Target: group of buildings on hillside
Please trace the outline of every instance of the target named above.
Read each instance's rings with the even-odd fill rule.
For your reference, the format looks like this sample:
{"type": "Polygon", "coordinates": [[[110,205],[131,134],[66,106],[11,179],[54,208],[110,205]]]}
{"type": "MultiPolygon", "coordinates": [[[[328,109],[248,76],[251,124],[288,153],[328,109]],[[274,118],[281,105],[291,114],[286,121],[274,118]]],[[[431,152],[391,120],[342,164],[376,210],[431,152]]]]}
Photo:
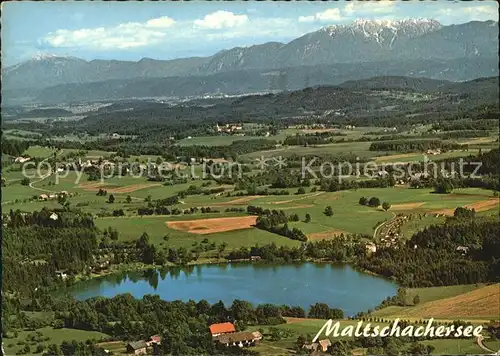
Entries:
{"type": "MultiPolygon", "coordinates": [[[[239,347],[243,347],[252,346],[259,342],[262,338],[262,334],[258,331],[250,332],[237,332],[234,324],[228,322],[220,323],[210,325],[209,328],[211,334],[214,341],[228,347],[236,346],[239,347]]],[[[132,355],[140,355],[147,354],[152,352],[155,353],[155,349],[161,344],[161,337],[158,335],[154,335],[148,340],[141,340],[128,343],[126,347],[127,354],[132,355]]]]}
{"type": "MultiPolygon", "coordinates": [[[[234,346],[243,347],[256,345],[264,336],[258,331],[249,332],[251,331],[236,332],[235,326],[230,322],[221,323],[213,324],[209,326],[210,332],[214,340],[227,347],[234,346]]],[[[302,344],[302,348],[307,351],[312,355],[320,355],[325,353],[331,345],[330,339],[324,339],[317,342],[302,344]]]]}
{"type": "Polygon", "coordinates": [[[237,332],[235,326],[230,322],[221,323],[213,324],[209,326],[210,332],[214,340],[215,341],[223,345],[228,347],[233,346],[243,347],[248,346],[252,346],[256,344],[262,339],[262,335],[259,331],[249,332],[237,332]]]}
{"type": "Polygon", "coordinates": [[[128,343],[126,347],[127,354],[134,355],[141,355],[146,354],[150,351],[154,351],[157,346],[161,344],[161,338],[159,335],[151,336],[149,340],[141,340],[128,343]]]}
{"type": "Polygon", "coordinates": [[[216,132],[221,133],[237,133],[242,131],[243,129],[242,125],[240,124],[227,124],[220,126],[218,125],[220,124],[216,124],[216,132]]]}

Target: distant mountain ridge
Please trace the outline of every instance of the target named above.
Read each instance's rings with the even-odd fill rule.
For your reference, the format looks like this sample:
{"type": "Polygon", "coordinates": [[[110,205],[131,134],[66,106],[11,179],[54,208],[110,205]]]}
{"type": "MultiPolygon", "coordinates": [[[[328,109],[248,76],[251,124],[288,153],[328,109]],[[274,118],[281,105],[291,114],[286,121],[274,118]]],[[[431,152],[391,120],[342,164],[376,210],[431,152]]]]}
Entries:
{"type": "MultiPolygon", "coordinates": [[[[387,81],[389,87],[410,89],[421,86],[411,80],[419,80],[431,87],[430,83],[445,81],[452,82],[457,78],[461,81],[470,80],[479,77],[492,77],[499,73],[493,68],[498,64],[497,60],[476,59],[472,61],[467,58],[449,61],[407,61],[328,65],[293,67],[277,71],[250,70],[220,73],[206,76],[196,76],[153,78],[137,78],[122,80],[112,80],[100,82],[63,84],[43,89],[35,98],[38,103],[50,103],[113,100],[128,98],[174,97],[178,98],[209,95],[216,93],[233,95],[285,90],[295,90],[311,86],[349,84],[348,80],[360,80],[368,78],[394,76],[405,77],[408,85],[387,81]]],[[[376,87],[380,84],[378,78],[376,87]]]]}
{"type": "MultiPolygon", "coordinates": [[[[143,97],[145,85],[150,87],[162,81],[169,87],[148,91],[148,95],[156,96],[167,95],[172,96],[195,95],[206,93],[237,93],[277,89],[295,89],[311,85],[336,84],[346,81],[385,75],[420,76],[455,81],[498,75],[498,23],[493,21],[473,22],[457,25],[443,26],[435,20],[421,19],[398,20],[359,20],[351,24],[330,26],[297,38],[288,43],[270,42],[243,48],[239,47],[221,51],[209,57],[194,57],[169,60],[157,60],[145,58],[137,62],[112,60],[95,60],[87,61],[78,58],[44,55],[2,70],[3,90],[9,98],[37,97],[43,100],[48,99],[47,88],[56,86],[56,93],[60,85],[68,85],[63,96],[78,96],[86,84],[96,88],[108,87],[118,93],[105,92],[103,97],[114,97],[125,90],[127,97],[143,97]],[[252,75],[258,75],[247,84],[236,82],[252,75]],[[131,83],[139,83],[143,87],[134,91],[127,87],[131,83]],[[350,69],[349,65],[356,66],[357,72],[350,69]]],[[[84,93],[82,99],[93,97],[84,93]]]]}

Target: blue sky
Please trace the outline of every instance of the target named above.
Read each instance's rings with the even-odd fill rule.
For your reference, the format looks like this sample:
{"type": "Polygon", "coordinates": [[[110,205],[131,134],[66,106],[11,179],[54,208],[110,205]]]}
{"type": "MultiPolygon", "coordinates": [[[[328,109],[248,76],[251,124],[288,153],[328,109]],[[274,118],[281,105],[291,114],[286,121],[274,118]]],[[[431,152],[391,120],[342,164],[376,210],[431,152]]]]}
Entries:
{"type": "Polygon", "coordinates": [[[274,41],[285,42],[328,25],[347,24],[358,19],[386,19],[393,20],[422,17],[436,19],[444,25],[463,23],[474,20],[498,20],[498,4],[494,1],[459,2],[441,0],[421,2],[384,1],[367,3],[360,1],[318,2],[205,2],[201,1],[181,2],[2,2],[2,56],[4,65],[11,65],[42,53],[79,57],[87,60],[102,59],[138,60],[144,57],[159,59],[168,59],[195,56],[209,56],[223,49],[274,41]]]}

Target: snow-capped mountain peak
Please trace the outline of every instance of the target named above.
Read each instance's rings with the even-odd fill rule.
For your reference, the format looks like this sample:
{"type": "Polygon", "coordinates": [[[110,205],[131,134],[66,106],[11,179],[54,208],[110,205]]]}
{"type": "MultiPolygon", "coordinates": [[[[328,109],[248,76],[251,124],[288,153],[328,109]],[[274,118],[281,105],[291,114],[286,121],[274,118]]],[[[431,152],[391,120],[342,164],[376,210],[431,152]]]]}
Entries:
{"type": "Polygon", "coordinates": [[[415,19],[394,20],[380,19],[373,20],[363,19],[356,19],[353,23],[345,25],[333,25],[322,29],[331,35],[346,32],[362,32],[367,37],[372,37],[384,30],[389,30],[392,32],[396,32],[401,31],[405,32],[407,36],[412,37],[418,36],[428,32],[434,31],[441,28],[441,24],[436,20],[421,18],[415,19]]]}
{"type": "Polygon", "coordinates": [[[61,57],[54,54],[46,53],[38,53],[34,55],[33,55],[31,59],[31,60],[35,61],[48,60],[54,59],[61,58],[61,57]]]}
{"type": "Polygon", "coordinates": [[[416,19],[393,20],[383,19],[370,20],[366,19],[356,19],[353,23],[342,25],[334,25],[323,28],[318,32],[321,34],[326,34],[333,39],[339,39],[342,37],[350,38],[354,37],[365,41],[372,42],[387,49],[393,49],[397,43],[403,43],[408,40],[437,30],[442,27],[439,22],[431,19],[418,18],[416,19]]]}

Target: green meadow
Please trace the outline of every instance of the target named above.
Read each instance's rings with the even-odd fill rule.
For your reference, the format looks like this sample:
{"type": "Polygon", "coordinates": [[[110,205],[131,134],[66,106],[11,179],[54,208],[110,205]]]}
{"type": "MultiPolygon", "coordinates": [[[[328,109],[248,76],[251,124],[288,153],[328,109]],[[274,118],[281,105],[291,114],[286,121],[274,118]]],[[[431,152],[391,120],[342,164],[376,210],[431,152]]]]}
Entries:
{"type": "Polygon", "coordinates": [[[90,339],[91,340],[98,341],[109,337],[109,335],[99,332],[65,328],[57,329],[50,327],[45,327],[35,330],[37,331],[19,331],[15,337],[12,335],[8,338],[4,336],[2,342],[4,348],[7,355],[13,355],[15,354],[28,345],[31,350],[26,354],[36,354],[36,349],[38,345],[42,345],[45,349],[49,344],[55,344],[60,345],[63,341],[74,340],[84,342],[90,339]],[[33,341],[32,338],[37,336],[36,332],[40,333],[38,336],[38,340],[44,340],[42,341],[33,341]]]}
{"type": "MultiPolygon", "coordinates": [[[[265,245],[273,243],[285,246],[298,246],[299,242],[265,231],[255,228],[208,234],[195,234],[168,228],[167,221],[173,221],[218,218],[222,214],[195,214],[183,216],[158,216],[103,218],[95,219],[96,226],[102,229],[110,227],[118,229],[119,235],[119,239],[126,240],[134,240],[140,237],[142,233],[147,232],[151,242],[160,246],[179,247],[191,248],[194,243],[200,243],[206,238],[210,243],[214,242],[218,245],[224,242],[227,244],[227,250],[236,249],[243,246],[250,247],[256,245],[265,245]],[[168,241],[164,240],[164,235],[168,235],[168,241]]],[[[235,217],[240,216],[236,213],[225,213],[223,217],[235,217]]]]}
{"type": "Polygon", "coordinates": [[[343,154],[345,155],[350,154],[355,155],[361,158],[368,158],[386,154],[382,152],[372,151],[369,150],[371,142],[350,142],[346,143],[341,143],[318,145],[305,147],[301,146],[282,146],[272,150],[260,151],[250,153],[242,156],[243,158],[252,159],[263,157],[277,157],[279,156],[286,157],[294,155],[301,156],[316,156],[326,154],[338,155],[343,154]]]}
{"type": "MultiPolygon", "coordinates": [[[[393,163],[423,162],[426,158],[429,161],[436,161],[451,158],[467,157],[471,156],[475,156],[479,153],[479,149],[467,149],[469,150],[451,151],[447,152],[436,155],[426,155],[423,153],[415,153],[400,155],[390,155],[377,157],[376,162],[393,163]]],[[[487,149],[482,151],[484,152],[488,151],[487,149]]]]}
{"type": "Polygon", "coordinates": [[[23,151],[23,156],[37,157],[44,158],[52,156],[53,154],[57,152],[58,151],[47,147],[37,146],[30,146],[24,153],[23,151]]]}

